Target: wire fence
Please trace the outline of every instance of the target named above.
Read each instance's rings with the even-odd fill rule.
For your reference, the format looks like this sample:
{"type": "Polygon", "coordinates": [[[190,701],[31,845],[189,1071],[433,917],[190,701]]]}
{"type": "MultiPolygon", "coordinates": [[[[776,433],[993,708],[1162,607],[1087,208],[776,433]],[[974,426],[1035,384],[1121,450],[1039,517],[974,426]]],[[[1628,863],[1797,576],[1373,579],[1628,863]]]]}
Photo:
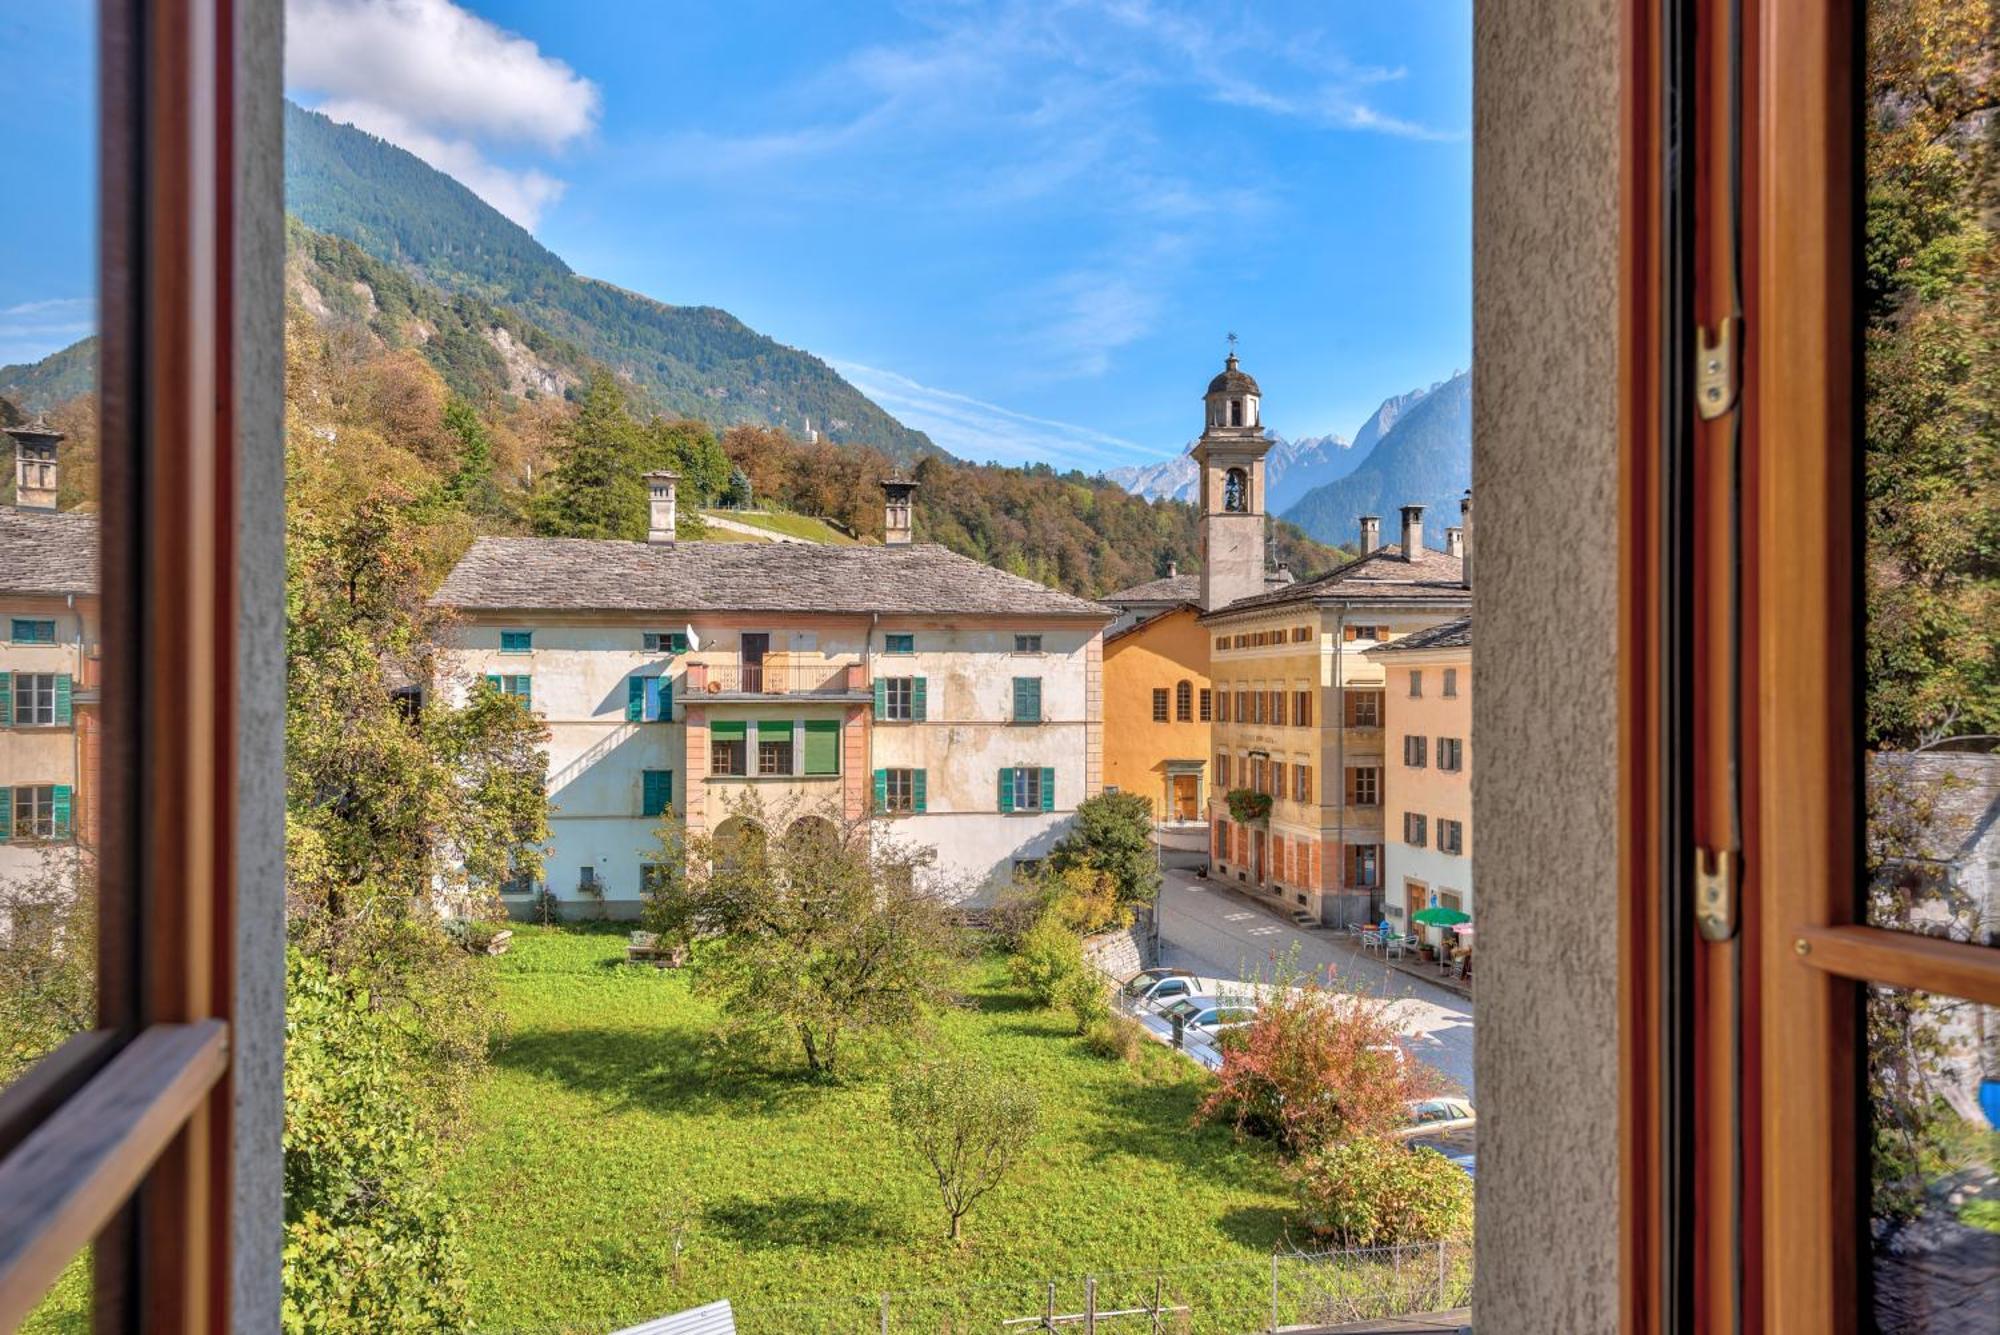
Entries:
{"type": "Polygon", "coordinates": [[[1009,1332],[1102,1330],[1109,1335],[1250,1335],[1451,1310],[1469,1305],[1473,1278],[1473,1243],[1464,1239],[1385,1247],[1274,1255],[1270,1259],[1099,1273],[1039,1280],[769,1304],[733,1303],[738,1335],[1000,1335],[1009,1332]]]}

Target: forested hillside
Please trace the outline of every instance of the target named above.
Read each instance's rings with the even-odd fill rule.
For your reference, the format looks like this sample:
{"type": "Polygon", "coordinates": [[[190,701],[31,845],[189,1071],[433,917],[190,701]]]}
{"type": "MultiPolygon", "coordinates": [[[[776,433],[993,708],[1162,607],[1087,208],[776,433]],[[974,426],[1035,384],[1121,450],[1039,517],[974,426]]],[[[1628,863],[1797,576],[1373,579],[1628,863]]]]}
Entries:
{"type": "Polygon", "coordinates": [[[92,335],[35,363],[0,366],[0,397],[10,401],[30,417],[92,391],[96,382],[97,338],[92,335]]]}
{"type": "Polygon", "coordinates": [[[556,338],[568,340],[611,368],[662,410],[725,427],[738,424],[775,425],[802,434],[806,420],[834,441],[871,445],[903,461],[938,452],[927,436],[903,426],[818,358],[770,339],[718,308],[672,306],[580,275],[454,179],[382,139],[287,103],[286,189],[288,211],[314,230],[345,238],[376,258],[404,267],[443,290],[510,307],[556,338]]]}

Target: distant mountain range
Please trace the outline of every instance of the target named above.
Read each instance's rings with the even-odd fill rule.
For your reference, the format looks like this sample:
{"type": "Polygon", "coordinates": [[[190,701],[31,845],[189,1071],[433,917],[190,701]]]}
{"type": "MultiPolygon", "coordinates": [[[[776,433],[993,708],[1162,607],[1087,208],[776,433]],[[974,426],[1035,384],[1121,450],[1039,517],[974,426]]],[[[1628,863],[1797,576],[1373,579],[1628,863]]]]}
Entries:
{"type": "MultiPolygon", "coordinates": [[[[1277,435],[1266,462],[1266,510],[1295,524],[1321,543],[1351,547],[1358,541],[1358,515],[1371,512],[1383,518],[1383,541],[1393,541],[1402,503],[1427,505],[1426,543],[1442,549],[1444,528],[1457,522],[1457,501],[1470,483],[1469,372],[1460,372],[1449,380],[1387,398],[1358,429],[1351,443],[1333,434],[1288,441],[1277,435]]],[[[1198,478],[1194,463],[1185,451],[1171,459],[1110,470],[1104,477],[1141,497],[1195,501],[1198,478]]]]}
{"type": "MultiPolygon", "coordinates": [[[[1266,459],[1266,508],[1274,513],[1286,507],[1319,483],[1347,475],[1362,457],[1343,437],[1332,434],[1289,440],[1269,432],[1274,443],[1266,459]]],[[[1152,465],[1133,465],[1110,470],[1103,476],[1144,499],[1196,500],[1198,473],[1193,461],[1186,452],[1152,465]]]]}
{"type": "Polygon", "coordinates": [[[902,425],[816,356],[778,343],[717,308],[674,306],[574,273],[563,261],[457,181],[386,141],[288,102],[286,108],[286,210],[309,229],[351,242],[372,257],[408,270],[442,291],[517,312],[544,332],[619,373],[658,409],[725,427],[743,423],[779,426],[803,437],[808,421],[828,441],[874,446],[900,462],[942,452],[922,433],[902,425]]]}
{"type": "Polygon", "coordinates": [[[1442,549],[1445,529],[1458,523],[1460,499],[1471,484],[1470,433],[1470,372],[1461,372],[1430,390],[1390,400],[1376,416],[1395,406],[1395,411],[1365,460],[1344,477],[1318,485],[1280,515],[1323,543],[1352,546],[1358,539],[1358,516],[1369,513],[1381,517],[1383,542],[1396,542],[1400,507],[1408,503],[1425,505],[1425,545],[1442,549]]]}

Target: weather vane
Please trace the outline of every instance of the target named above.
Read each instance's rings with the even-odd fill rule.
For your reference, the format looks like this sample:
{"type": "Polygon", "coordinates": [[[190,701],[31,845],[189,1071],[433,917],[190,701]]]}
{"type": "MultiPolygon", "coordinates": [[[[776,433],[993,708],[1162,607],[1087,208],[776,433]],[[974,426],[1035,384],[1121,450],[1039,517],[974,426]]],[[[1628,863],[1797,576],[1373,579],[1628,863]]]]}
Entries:
{"type": "Polygon", "coordinates": [[[1234,356],[1238,337],[1233,331],[1229,331],[1226,336],[1229,347],[1229,355],[1234,356]]]}

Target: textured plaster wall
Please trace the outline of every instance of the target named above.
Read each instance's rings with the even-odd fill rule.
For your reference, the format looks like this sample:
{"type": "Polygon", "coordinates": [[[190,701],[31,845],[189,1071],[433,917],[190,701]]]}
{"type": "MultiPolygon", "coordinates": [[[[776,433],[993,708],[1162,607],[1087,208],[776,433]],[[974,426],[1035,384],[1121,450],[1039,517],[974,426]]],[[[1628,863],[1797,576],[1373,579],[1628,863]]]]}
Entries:
{"type": "Polygon", "coordinates": [[[1616,1327],[1618,1202],[1615,922],[1616,302],[1619,20],[1612,0],[1484,0],[1474,8],[1474,491],[1478,506],[1474,726],[1481,759],[1473,782],[1481,890],[1476,1044],[1481,1114],[1475,1326],[1482,1335],[1606,1331],[1616,1327]]]}

